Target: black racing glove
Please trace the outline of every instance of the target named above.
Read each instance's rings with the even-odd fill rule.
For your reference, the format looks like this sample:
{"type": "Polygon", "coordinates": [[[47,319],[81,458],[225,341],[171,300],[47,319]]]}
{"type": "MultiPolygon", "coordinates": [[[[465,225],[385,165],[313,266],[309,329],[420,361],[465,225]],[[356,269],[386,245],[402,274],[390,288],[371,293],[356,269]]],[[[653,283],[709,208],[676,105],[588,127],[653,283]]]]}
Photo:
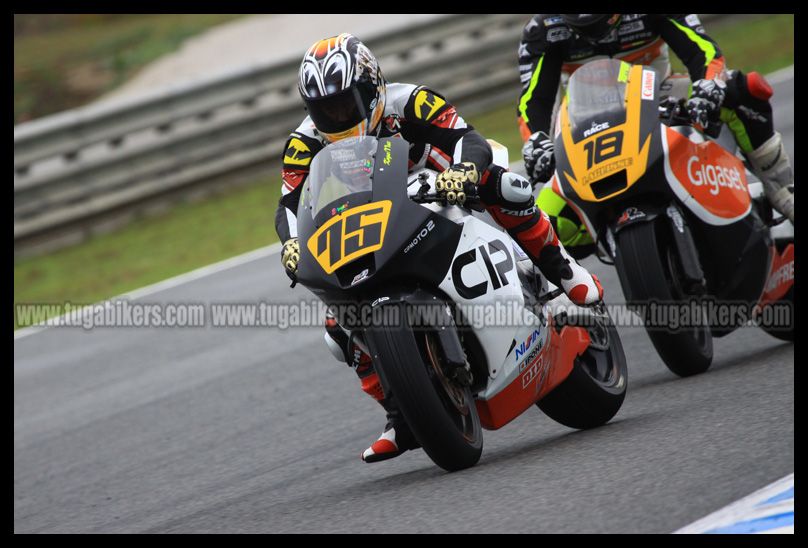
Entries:
{"type": "Polygon", "coordinates": [[[532,134],[523,146],[522,152],[527,175],[532,185],[539,183],[545,183],[551,178],[555,169],[554,150],[554,146],[552,141],[548,135],[541,130],[532,134]]]}
{"type": "Polygon", "coordinates": [[[435,187],[438,194],[449,205],[462,205],[466,200],[467,196],[477,196],[477,184],[479,181],[479,175],[474,164],[470,162],[463,162],[454,164],[438,175],[435,182],[435,187]]]}
{"type": "Polygon", "coordinates": [[[693,83],[691,97],[687,102],[685,107],[689,117],[694,124],[699,124],[705,129],[709,128],[717,124],[720,118],[720,108],[724,101],[726,94],[726,85],[724,81],[719,79],[700,79],[693,83]]]}
{"type": "Polygon", "coordinates": [[[288,240],[283,244],[281,256],[281,260],[287,275],[292,281],[291,287],[295,286],[297,282],[297,270],[300,257],[300,251],[298,239],[296,236],[288,240]]]}

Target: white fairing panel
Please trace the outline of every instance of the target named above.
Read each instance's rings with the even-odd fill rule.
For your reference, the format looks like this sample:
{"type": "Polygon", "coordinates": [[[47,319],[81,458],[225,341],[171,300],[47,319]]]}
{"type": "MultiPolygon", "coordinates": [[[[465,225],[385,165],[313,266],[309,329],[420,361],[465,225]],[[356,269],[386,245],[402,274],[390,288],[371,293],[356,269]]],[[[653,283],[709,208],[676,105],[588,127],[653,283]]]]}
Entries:
{"type": "Polygon", "coordinates": [[[506,233],[474,217],[467,216],[462,220],[463,230],[451,267],[439,287],[457,303],[459,310],[463,312],[468,322],[472,324],[486,355],[490,378],[495,379],[514,367],[507,367],[515,351],[539,323],[539,318],[524,308],[524,297],[516,269],[516,260],[511,239],[506,233]],[[521,327],[526,317],[528,326],[521,327]],[[516,339],[516,348],[511,349],[516,339]]]}

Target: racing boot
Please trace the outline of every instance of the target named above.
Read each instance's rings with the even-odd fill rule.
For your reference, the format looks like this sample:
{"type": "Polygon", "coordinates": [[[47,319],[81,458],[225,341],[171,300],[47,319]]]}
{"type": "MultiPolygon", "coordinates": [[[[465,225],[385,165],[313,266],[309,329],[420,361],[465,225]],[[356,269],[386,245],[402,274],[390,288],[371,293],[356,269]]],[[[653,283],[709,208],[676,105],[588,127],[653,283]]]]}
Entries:
{"type": "Polygon", "coordinates": [[[336,358],[354,368],[360,380],[362,390],[382,405],[386,412],[387,422],[380,437],[360,455],[364,462],[376,462],[396,457],[409,450],[420,446],[405,421],[392,397],[386,397],[379,378],[373,366],[371,357],[358,341],[352,341],[347,332],[337,324],[336,319],[329,313],[326,317],[326,341],[336,358]]]}
{"type": "Polygon", "coordinates": [[[498,166],[491,165],[484,173],[478,188],[480,198],[493,218],[514,238],[546,278],[555,285],[562,288],[573,303],[583,306],[595,304],[601,301],[603,296],[603,289],[597,277],[591,274],[569,255],[559,240],[547,214],[539,210],[534,203],[531,184],[527,179],[498,166]]]}
{"type": "Polygon", "coordinates": [[[794,224],[794,183],[793,170],[779,132],[775,132],[773,136],[756,149],[746,154],[753,171],[762,181],[766,197],[775,210],[790,220],[794,224]]]}

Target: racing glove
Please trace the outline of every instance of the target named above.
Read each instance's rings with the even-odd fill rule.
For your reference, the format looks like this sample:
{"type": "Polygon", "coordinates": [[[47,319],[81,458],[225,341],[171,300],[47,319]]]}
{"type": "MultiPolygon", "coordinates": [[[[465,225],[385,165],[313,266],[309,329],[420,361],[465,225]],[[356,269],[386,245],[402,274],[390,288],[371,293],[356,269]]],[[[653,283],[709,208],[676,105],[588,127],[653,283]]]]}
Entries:
{"type": "Polygon", "coordinates": [[[724,101],[726,94],[726,85],[724,81],[719,79],[700,79],[693,83],[691,96],[686,104],[686,108],[688,115],[694,124],[700,124],[705,130],[719,121],[720,114],[720,108],[724,101]]]}
{"type": "Polygon", "coordinates": [[[551,178],[555,169],[554,150],[554,146],[552,140],[546,133],[539,131],[532,134],[528,139],[523,146],[522,152],[527,175],[532,185],[539,183],[544,183],[551,178]]]}
{"type": "Polygon", "coordinates": [[[300,257],[300,251],[298,239],[296,236],[288,240],[283,244],[281,256],[281,260],[287,275],[292,281],[291,287],[295,286],[297,282],[297,270],[300,257]]]}
{"type": "Polygon", "coordinates": [[[438,194],[448,205],[462,205],[466,200],[467,196],[477,196],[477,184],[479,180],[479,175],[474,164],[470,162],[463,162],[454,164],[438,175],[435,182],[435,187],[438,194]]]}

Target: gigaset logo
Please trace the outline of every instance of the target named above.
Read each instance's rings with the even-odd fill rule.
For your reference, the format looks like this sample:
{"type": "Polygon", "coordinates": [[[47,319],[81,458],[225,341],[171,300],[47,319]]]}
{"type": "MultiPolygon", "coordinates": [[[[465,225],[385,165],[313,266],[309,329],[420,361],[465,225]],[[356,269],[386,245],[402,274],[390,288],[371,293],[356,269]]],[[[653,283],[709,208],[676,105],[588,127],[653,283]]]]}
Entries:
{"type": "Polygon", "coordinates": [[[711,194],[716,195],[720,192],[720,187],[727,187],[742,190],[747,190],[742,180],[740,172],[735,168],[730,168],[708,164],[700,164],[698,156],[692,156],[689,160],[687,166],[687,173],[691,183],[696,186],[709,185],[711,194]]]}

